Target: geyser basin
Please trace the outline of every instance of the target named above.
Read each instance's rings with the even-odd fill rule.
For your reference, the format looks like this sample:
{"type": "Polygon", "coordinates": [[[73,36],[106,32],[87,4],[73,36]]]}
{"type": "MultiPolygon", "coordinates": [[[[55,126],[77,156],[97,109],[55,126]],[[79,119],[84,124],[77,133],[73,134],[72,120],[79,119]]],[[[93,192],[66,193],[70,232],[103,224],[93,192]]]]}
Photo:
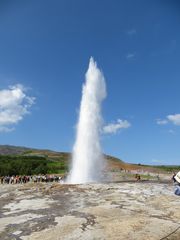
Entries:
{"type": "Polygon", "coordinates": [[[76,140],[73,148],[72,161],[72,165],[71,169],[70,174],[67,181],[69,183],[81,183],[96,182],[100,180],[102,175],[102,171],[104,162],[103,155],[101,150],[100,141],[100,131],[102,126],[101,107],[101,102],[105,99],[106,95],[106,88],[105,81],[104,77],[102,73],[98,68],[96,63],[91,56],[89,63],[89,66],[85,78],[85,83],[82,89],[82,97],[80,106],[79,117],[77,127],[76,140]]]}

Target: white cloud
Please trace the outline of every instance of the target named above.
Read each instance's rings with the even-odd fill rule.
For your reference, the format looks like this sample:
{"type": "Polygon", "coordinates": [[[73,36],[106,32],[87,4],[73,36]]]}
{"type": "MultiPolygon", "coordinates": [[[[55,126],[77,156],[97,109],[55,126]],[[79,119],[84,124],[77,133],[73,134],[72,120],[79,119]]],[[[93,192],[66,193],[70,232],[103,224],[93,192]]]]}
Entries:
{"type": "Polygon", "coordinates": [[[167,119],[175,125],[180,125],[180,114],[175,114],[173,115],[169,115],[168,114],[167,119]]]}
{"type": "Polygon", "coordinates": [[[126,59],[133,59],[135,57],[135,53],[129,53],[126,55],[126,59]]]}
{"type": "Polygon", "coordinates": [[[131,29],[127,31],[127,33],[130,37],[131,36],[137,33],[136,29],[131,29]]]}
{"type": "Polygon", "coordinates": [[[164,125],[168,123],[168,120],[166,119],[161,120],[163,119],[157,119],[156,122],[158,125],[164,125]]]}
{"type": "Polygon", "coordinates": [[[164,125],[170,123],[171,121],[172,124],[180,126],[180,114],[175,114],[173,115],[169,115],[165,117],[167,118],[163,119],[158,119],[157,118],[156,123],[160,125],[164,125]]]}
{"type": "Polygon", "coordinates": [[[103,132],[106,134],[108,134],[115,133],[113,134],[117,133],[118,130],[121,129],[129,128],[131,125],[127,120],[123,120],[119,119],[118,118],[117,123],[111,123],[103,127],[103,132]]]}
{"type": "Polygon", "coordinates": [[[35,98],[26,95],[26,90],[22,85],[18,84],[13,86],[9,86],[8,89],[6,89],[0,90],[0,132],[8,132],[14,130],[13,126],[23,119],[25,115],[29,113],[29,108],[34,104],[35,100],[35,98]]]}

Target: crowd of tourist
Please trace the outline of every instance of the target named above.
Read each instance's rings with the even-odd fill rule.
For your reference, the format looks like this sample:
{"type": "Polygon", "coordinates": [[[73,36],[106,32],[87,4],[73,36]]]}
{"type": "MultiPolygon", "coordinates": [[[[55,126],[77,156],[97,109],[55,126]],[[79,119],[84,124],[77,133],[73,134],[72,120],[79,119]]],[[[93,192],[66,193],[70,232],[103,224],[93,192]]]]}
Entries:
{"type": "Polygon", "coordinates": [[[38,182],[58,182],[62,179],[61,178],[60,176],[52,175],[37,175],[29,176],[23,175],[25,176],[20,176],[16,175],[18,176],[0,176],[0,184],[19,184],[31,182],[37,183],[38,182]]]}

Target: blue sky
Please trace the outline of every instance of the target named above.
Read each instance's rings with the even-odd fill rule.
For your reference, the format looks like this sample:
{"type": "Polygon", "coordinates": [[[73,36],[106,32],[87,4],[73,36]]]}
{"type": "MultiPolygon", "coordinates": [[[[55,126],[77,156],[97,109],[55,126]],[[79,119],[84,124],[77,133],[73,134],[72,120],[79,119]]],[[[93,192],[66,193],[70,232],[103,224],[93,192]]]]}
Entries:
{"type": "Polygon", "coordinates": [[[107,88],[107,97],[103,104],[103,112],[104,124],[113,126],[115,130],[101,136],[103,152],[118,157],[127,162],[154,164],[180,164],[180,96],[180,33],[179,29],[180,23],[180,5],[178,1],[158,0],[136,0],[101,0],[97,1],[77,0],[25,0],[0,0],[0,144],[8,144],[63,151],[71,151],[75,136],[75,128],[81,96],[81,89],[90,56],[94,57],[105,76],[107,88]],[[125,122],[129,124],[124,127],[125,122]]]}

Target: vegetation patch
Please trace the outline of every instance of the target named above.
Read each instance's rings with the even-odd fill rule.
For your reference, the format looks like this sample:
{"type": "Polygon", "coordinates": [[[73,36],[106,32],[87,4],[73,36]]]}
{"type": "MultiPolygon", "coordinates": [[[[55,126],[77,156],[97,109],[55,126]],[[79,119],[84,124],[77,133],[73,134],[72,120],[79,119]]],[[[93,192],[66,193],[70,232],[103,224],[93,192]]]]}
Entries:
{"type": "Polygon", "coordinates": [[[67,163],[64,161],[56,161],[48,160],[47,158],[39,156],[21,156],[23,155],[17,156],[1,155],[0,158],[0,176],[15,175],[26,175],[47,174],[54,174],[63,173],[67,171],[68,167],[67,168],[67,163]]]}

